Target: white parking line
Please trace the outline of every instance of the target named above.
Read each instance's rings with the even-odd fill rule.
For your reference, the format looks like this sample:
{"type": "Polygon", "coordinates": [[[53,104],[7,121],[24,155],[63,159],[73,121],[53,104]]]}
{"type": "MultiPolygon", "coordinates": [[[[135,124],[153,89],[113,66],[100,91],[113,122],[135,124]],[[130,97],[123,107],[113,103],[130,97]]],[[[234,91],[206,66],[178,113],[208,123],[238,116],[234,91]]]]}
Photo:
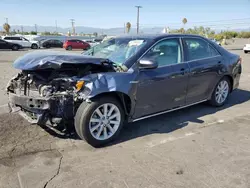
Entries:
{"type": "Polygon", "coordinates": [[[8,106],[8,104],[3,104],[5,105],[0,105],[0,108],[3,108],[8,106]]]}
{"type": "Polygon", "coordinates": [[[170,136],[167,138],[162,140],[151,142],[147,144],[147,147],[151,148],[159,145],[165,144],[165,143],[181,139],[191,136],[197,134],[193,132],[188,132],[187,134],[186,132],[184,136],[176,137],[170,136]]]}

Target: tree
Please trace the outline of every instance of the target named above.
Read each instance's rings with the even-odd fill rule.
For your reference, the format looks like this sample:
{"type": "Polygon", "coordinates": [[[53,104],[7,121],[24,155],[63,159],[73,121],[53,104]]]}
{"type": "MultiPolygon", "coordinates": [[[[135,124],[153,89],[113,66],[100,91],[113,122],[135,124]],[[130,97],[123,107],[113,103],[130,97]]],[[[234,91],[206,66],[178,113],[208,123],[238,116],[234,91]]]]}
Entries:
{"type": "Polygon", "coordinates": [[[129,33],[131,28],[131,24],[132,23],[128,22],[126,24],[126,32],[129,33]]]}
{"type": "Polygon", "coordinates": [[[99,33],[95,32],[93,33],[94,37],[97,37],[99,35],[97,34],[99,33]]]}
{"type": "Polygon", "coordinates": [[[4,25],[3,23],[3,27],[7,34],[8,33],[9,33],[11,27],[10,26],[8,23],[5,23],[4,25]]]}
{"type": "Polygon", "coordinates": [[[33,31],[31,31],[30,34],[33,35],[37,35],[37,32],[33,31]]]}
{"type": "MultiPolygon", "coordinates": [[[[185,18],[184,17],[182,21],[183,25],[183,28],[185,28],[186,22],[187,24],[187,19],[185,18]]],[[[184,31],[185,31],[186,30],[184,30],[184,31]]]]}

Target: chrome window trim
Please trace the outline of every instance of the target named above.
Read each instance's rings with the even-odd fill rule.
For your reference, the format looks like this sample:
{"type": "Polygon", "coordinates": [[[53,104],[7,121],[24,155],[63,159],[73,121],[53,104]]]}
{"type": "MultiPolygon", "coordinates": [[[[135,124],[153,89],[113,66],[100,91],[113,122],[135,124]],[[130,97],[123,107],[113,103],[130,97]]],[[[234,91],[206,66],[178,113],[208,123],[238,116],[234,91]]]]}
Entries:
{"type": "Polygon", "coordinates": [[[165,40],[171,39],[175,39],[179,40],[180,47],[181,53],[181,62],[179,63],[166,65],[158,67],[156,68],[163,68],[169,66],[178,65],[186,63],[188,63],[184,61],[184,48],[182,44],[181,37],[165,37],[157,41],[153,44],[142,54],[140,58],[138,58],[137,62],[141,60],[149,51],[159,43],[165,40]]]}
{"type": "Polygon", "coordinates": [[[182,42],[186,42],[184,40],[189,38],[200,39],[209,44],[209,46],[212,46],[212,48],[216,50],[218,54],[219,55],[214,56],[210,56],[210,57],[203,58],[192,60],[187,61],[187,63],[195,61],[203,60],[213,58],[220,56],[221,57],[222,56],[218,51],[218,50],[214,48],[211,44],[211,43],[202,38],[202,37],[189,36],[187,37],[182,37],[180,38],[184,41],[182,42]]]}
{"type": "Polygon", "coordinates": [[[218,56],[213,56],[205,58],[196,59],[194,60],[186,61],[186,63],[192,63],[190,62],[200,61],[208,59],[211,59],[217,57],[221,57],[221,55],[216,55],[218,56]]]}

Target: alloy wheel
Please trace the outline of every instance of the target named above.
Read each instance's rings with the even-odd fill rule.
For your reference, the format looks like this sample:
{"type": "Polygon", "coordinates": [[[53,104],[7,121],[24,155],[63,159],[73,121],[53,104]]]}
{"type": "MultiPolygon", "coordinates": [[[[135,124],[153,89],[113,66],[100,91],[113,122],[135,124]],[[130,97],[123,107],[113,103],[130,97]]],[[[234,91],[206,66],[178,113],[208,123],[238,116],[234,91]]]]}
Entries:
{"type": "Polygon", "coordinates": [[[222,80],[218,85],[216,89],[215,96],[216,101],[218,104],[222,104],[226,100],[229,93],[229,85],[227,81],[226,80],[222,80]]]}
{"type": "Polygon", "coordinates": [[[119,109],[116,105],[109,103],[105,103],[97,108],[92,114],[89,123],[89,129],[91,134],[95,139],[100,140],[106,140],[113,136],[115,134],[119,127],[121,122],[121,113],[119,109]]]}

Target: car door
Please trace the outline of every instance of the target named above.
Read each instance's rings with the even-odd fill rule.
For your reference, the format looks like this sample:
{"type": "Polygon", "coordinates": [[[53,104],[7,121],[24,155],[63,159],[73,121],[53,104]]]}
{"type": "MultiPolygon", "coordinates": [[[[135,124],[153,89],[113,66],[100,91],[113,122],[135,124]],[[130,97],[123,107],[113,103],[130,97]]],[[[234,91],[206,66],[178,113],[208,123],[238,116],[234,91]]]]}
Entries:
{"type": "Polygon", "coordinates": [[[57,40],[54,40],[54,47],[61,47],[62,45],[61,41],[57,40]]]}
{"type": "Polygon", "coordinates": [[[82,49],[83,43],[82,45],[82,41],[78,40],[76,40],[76,49],[82,49]]]}
{"type": "Polygon", "coordinates": [[[223,68],[222,62],[223,58],[218,51],[214,48],[212,44],[204,39],[193,37],[188,38],[183,38],[183,44],[185,53],[187,56],[185,57],[188,64],[190,68],[190,73],[188,87],[187,100],[187,104],[190,104],[202,101],[208,99],[211,92],[219,80],[221,76],[217,73],[219,69],[223,68]]]}
{"type": "Polygon", "coordinates": [[[21,37],[17,37],[19,38],[18,41],[19,39],[22,43],[22,46],[25,47],[31,47],[31,45],[30,41],[25,38],[21,37]]]}
{"type": "Polygon", "coordinates": [[[154,45],[141,59],[149,59],[158,62],[158,68],[154,69],[140,69],[139,72],[138,83],[136,95],[136,104],[134,116],[133,118],[137,118],[159,112],[179,107],[185,105],[186,94],[187,90],[188,80],[188,76],[189,68],[187,63],[183,62],[182,47],[181,42],[179,38],[171,38],[162,40],[154,45]]]}
{"type": "Polygon", "coordinates": [[[8,45],[6,41],[2,40],[0,40],[0,49],[7,49],[8,47],[8,45]]]}

